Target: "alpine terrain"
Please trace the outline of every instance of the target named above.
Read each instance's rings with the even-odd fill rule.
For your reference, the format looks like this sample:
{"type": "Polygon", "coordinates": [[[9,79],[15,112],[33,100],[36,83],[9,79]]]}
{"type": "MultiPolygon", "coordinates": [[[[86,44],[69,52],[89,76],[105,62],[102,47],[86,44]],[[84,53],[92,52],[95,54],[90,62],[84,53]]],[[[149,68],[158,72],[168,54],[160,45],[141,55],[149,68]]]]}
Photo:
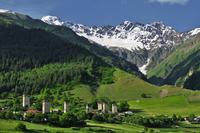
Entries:
{"type": "Polygon", "coordinates": [[[116,26],[109,26],[111,25],[103,26],[94,26],[90,27],[82,24],[77,24],[70,22],[66,22],[55,16],[44,16],[41,20],[49,24],[54,25],[65,26],[70,28],[77,33],[77,34],[108,48],[114,52],[117,55],[138,66],[141,72],[147,75],[147,71],[153,68],[169,55],[172,50],[180,44],[192,36],[193,36],[200,32],[200,28],[195,29],[191,31],[185,32],[178,32],[173,28],[164,24],[163,22],[155,22],[147,24],[138,23],[127,21],[125,21],[120,24],[116,26]]]}

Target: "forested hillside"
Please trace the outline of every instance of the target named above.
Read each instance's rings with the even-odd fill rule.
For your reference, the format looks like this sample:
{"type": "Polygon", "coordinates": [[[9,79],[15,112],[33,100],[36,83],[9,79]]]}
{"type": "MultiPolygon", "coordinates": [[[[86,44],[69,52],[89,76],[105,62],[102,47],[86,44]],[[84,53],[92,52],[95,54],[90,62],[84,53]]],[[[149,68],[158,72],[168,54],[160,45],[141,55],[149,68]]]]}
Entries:
{"type": "Polygon", "coordinates": [[[104,70],[112,70],[112,67],[106,63],[101,59],[87,50],[77,45],[73,45],[69,42],[64,41],[58,37],[52,34],[42,30],[38,29],[25,29],[21,27],[14,25],[10,25],[4,26],[5,24],[1,23],[0,26],[0,84],[0,89],[1,95],[5,95],[3,92],[10,92],[22,93],[25,91],[28,93],[39,93],[42,88],[55,86],[57,84],[67,84],[68,82],[75,81],[93,86],[98,86],[102,79],[102,75],[104,70]]]}
{"type": "Polygon", "coordinates": [[[13,14],[9,13],[1,13],[0,16],[0,20],[5,23],[8,24],[14,24],[23,27],[27,29],[42,29],[55,35],[60,37],[63,41],[65,41],[69,42],[74,45],[78,45],[89,51],[102,59],[107,63],[112,66],[117,67],[121,69],[132,73],[144,79],[145,79],[145,76],[138,70],[137,66],[117,56],[112,52],[106,48],[99,45],[91,42],[84,38],[79,36],[74,32],[70,29],[66,27],[61,26],[57,26],[49,25],[41,21],[42,20],[32,19],[31,17],[21,14],[17,13],[13,14]]]}

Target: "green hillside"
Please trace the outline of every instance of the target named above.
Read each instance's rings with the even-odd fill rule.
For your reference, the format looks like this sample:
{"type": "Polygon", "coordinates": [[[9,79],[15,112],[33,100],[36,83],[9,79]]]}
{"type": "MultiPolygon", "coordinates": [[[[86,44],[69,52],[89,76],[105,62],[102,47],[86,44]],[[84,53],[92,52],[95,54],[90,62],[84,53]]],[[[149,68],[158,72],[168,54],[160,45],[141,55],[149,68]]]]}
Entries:
{"type": "Polygon", "coordinates": [[[200,34],[195,37],[190,39],[183,44],[181,45],[172,52],[170,56],[153,69],[148,72],[148,76],[151,81],[156,84],[167,84],[179,86],[184,87],[190,89],[200,89],[199,74],[200,59],[199,61],[200,55],[200,34]]]}
{"type": "Polygon", "coordinates": [[[98,88],[97,95],[98,97],[102,97],[105,96],[111,99],[116,100],[129,100],[141,98],[141,94],[144,93],[152,97],[158,97],[159,95],[159,88],[144,81],[131,74],[125,72],[117,69],[114,73],[114,83],[102,85],[98,88]]]}
{"type": "MultiPolygon", "coordinates": [[[[135,99],[135,96],[131,95],[125,98],[125,95],[121,96],[120,94],[123,90],[119,89],[124,86],[123,79],[115,78],[120,76],[125,78],[125,83],[128,78],[135,82],[140,82],[135,85],[128,87],[127,91],[133,91],[137,88],[145,89],[150,88],[147,92],[151,93],[155,87],[138,78],[143,75],[138,70],[136,66],[129,63],[117,57],[105,48],[94,45],[87,49],[85,45],[93,45],[84,39],[77,36],[70,30],[64,27],[52,26],[46,24],[38,20],[34,20],[27,16],[19,14],[0,14],[0,39],[1,37],[0,43],[0,98],[6,98],[15,94],[19,96],[25,93],[32,95],[38,95],[46,89],[50,89],[52,94],[56,93],[57,91],[68,92],[70,91],[74,96],[82,99],[86,102],[92,101],[96,96],[101,97],[107,96],[107,91],[104,95],[104,89],[114,84],[117,88],[115,97],[109,97],[109,98],[118,100],[135,99]],[[63,37],[59,36],[63,32],[68,35],[65,39],[63,37]],[[75,37],[78,41],[74,41],[69,36],[75,37]],[[92,51],[100,51],[102,56],[92,51]],[[83,45],[78,45],[75,43],[82,43],[83,45]],[[58,31],[58,36],[54,34],[58,31]],[[131,73],[135,73],[137,75],[132,75],[131,73]],[[52,30],[52,32],[48,31],[52,30]]],[[[137,95],[140,95],[139,90],[137,95]]]]}
{"type": "Polygon", "coordinates": [[[4,97],[10,93],[8,92],[14,92],[17,94],[21,94],[25,92],[29,94],[39,94],[42,89],[46,87],[51,88],[57,85],[64,85],[70,82],[75,81],[79,83],[86,84],[94,88],[98,87],[99,84],[106,81],[105,77],[105,73],[113,70],[113,67],[103,61],[103,60],[86,49],[82,48],[82,47],[63,40],[53,34],[47,32],[39,29],[25,29],[21,27],[14,25],[10,25],[0,24],[0,65],[0,88],[1,96],[4,97]]]}
{"type": "MultiPolygon", "coordinates": [[[[39,20],[35,20],[27,16],[19,14],[0,14],[0,95],[0,99],[14,98],[13,96],[20,98],[22,93],[26,93],[41,100],[44,98],[44,94],[48,92],[49,96],[53,99],[56,107],[61,103],[64,97],[64,92],[68,93],[72,96],[83,100],[83,102],[90,102],[97,98],[107,97],[112,101],[120,101],[125,100],[130,101],[132,109],[142,109],[146,114],[151,113],[161,113],[155,106],[163,105],[162,100],[166,98],[166,105],[165,110],[172,108],[177,104],[181,105],[180,110],[191,104],[188,108],[196,106],[192,106],[200,101],[199,92],[196,92],[179,88],[178,87],[168,86],[159,87],[151,84],[143,80],[143,76],[138,70],[136,66],[127,62],[122,59],[117,57],[111,52],[103,47],[91,44],[86,39],[79,37],[69,29],[64,27],[47,25],[39,20]],[[139,100],[143,102],[137,104],[133,102],[139,100]],[[149,108],[154,108],[157,110],[149,110],[149,108]],[[175,101],[173,106],[172,103],[173,99],[175,101]],[[183,104],[179,104],[182,100],[183,104]]],[[[191,41],[189,41],[179,49],[181,54],[180,55],[172,54],[171,57],[178,57],[173,60],[171,65],[167,68],[167,72],[172,72],[171,68],[178,59],[178,64],[190,57],[190,53],[195,53],[194,50],[198,51],[199,42],[198,38],[191,41]],[[191,51],[188,47],[187,43],[191,43],[191,51]]],[[[166,73],[158,72],[162,70],[160,68],[155,71],[149,72],[158,76],[161,74],[161,78],[166,73]]],[[[186,86],[191,83],[189,79],[195,78],[191,76],[185,83],[186,86]]],[[[196,60],[188,60],[187,67],[196,60]]],[[[198,59],[198,54],[194,54],[194,59],[198,59]]],[[[190,112],[197,112],[198,108],[197,108],[190,112]]],[[[172,76],[166,78],[173,79],[173,73],[172,76]]]]}
{"type": "Polygon", "coordinates": [[[0,23],[2,23],[5,25],[9,25],[13,24],[28,29],[41,29],[46,31],[52,33],[57,36],[64,41],[70,42],[70,44],[74,45],[78,45],[85,49],[86,49],[95,55],[99,57],[105,61],[108,64],[112,66],[117,67],[124,70],[132,73],[136,75],[145,79],[145,77],[138,69],[135,65],[117,56],[112,52],[106,48],[101,46],[94,43],[89,42],[88,40],[84,38],[79,36],[74,32],[70,29],[66,27],[60,26],[49,25],[41,21],[42,20],[33,19],[30,17],[22,14],[16,13],[17,14],[5,13],[0,13],[0,23]]]}

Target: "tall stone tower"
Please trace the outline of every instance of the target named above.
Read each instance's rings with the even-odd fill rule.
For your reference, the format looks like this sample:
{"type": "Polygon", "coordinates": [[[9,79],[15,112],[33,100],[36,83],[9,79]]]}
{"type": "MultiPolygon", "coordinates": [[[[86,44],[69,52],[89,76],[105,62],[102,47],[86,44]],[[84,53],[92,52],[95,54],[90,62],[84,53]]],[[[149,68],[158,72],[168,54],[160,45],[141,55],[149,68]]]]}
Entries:
{"type": "Polygon", "coordinates": [[[65,101],[64,102],[64,108],[63,112],[66,113],[69,109],[69,103],[65,101]]]}
{"type": "Polygon", "coordinates": [[[86,113],[91,113],[93,110],[93,108],[87,104],[86,105],[86,113]]]}
{"type": "Polygon", "coordinates": [[[112,104],[112,113],[114,114],[118,113],[117,105],[116,104],[112,104]]]}
{"type": "Polygon", "coordinates": [[[42,112],[43,114],[48,113],[50,113],[50,105],[51,107],[50,103],[44,100],[43,99],[42,108],[42,112]]]}
{"type": "Polygon", "coordinates": [[[99,102],[97,103],[98,111],[102,111],[103,110],[103,106],[102,102],[99,102]]]}
{"type": "Polygon", "coordinates": [[[24,93],[23,96],[23,107],[30,107],[30,101],[29,97],[27,97],[24,93]]]}
{"type": "Polygon", "coordinates": [[[105,102],[103,103],[102,104],[103,108],[102,112],[104,113],[108,112],[108,106],[105,102]]]}

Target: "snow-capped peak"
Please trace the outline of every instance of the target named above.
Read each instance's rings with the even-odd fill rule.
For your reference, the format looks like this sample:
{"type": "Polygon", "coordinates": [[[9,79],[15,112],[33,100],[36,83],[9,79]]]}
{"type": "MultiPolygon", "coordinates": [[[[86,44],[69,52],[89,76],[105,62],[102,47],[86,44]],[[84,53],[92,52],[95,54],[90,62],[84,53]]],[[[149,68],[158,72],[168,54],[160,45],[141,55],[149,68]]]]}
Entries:
{"type": "Polygon", "coordinates": [[[181,37],[180,36],[179,33],[169,26],[167,26],[162,22],[156,22],[148,24],[144,24],[132,22],[127,20],[116,26],[95,26],[91,27],[80,24],[74,24],[69,22],[65,22],[61,21],[58,17],[52,16],[47,16],[42,18],[42,22],[43,21],[49,24],[59,25],[63,25],[68,27],[75,31],[78,35],[82,36],[100,44],[107,47],[115,47],[124,48],[130,50],[146,49],[148,50],[157,48],[161,46],[167,46],[171,47],[171,46],[175,45],[177,38],[181,37]]]}
{"type": "Polygon", "coordinates": [[[41,20],[46,23],[48,24],[61,26],[65,24],[63,23],[65,22],[61,21],[61,19],[56,16],[44,16],[44,18],[43,16],[41,20]]]}
{"type": "Polygon", "coordinates": [[[188,33],[192,36],[199,34],[197,33],[200,33],[200,28],[197,28],[193,30],[188,33]]]}
{"type": "Polygon", "coordinates": [[[52,16],[47,16],[42,18],[42,22],[43,21],[49,24],[65,26],[72,29],[77,35],[82,36],[93,42],[95,42],[112,50],[118,49],[116,53],[118,55],[137,65],[144,74],[147,72],[149,64],[153,61],[151,60],[154,56],[161,59],[166,57],[169,52],[183,41],[190,37],[200,33],[200,28],[195,29],[189,32],[184,32],[182,33],[177,31],[173,28],[167,25],[162,22],[156,22],[145,24],[135,22],[127,21],[127,20],[123,22],[118,25],[114,26],[106,25],[108,26],[88,26],[81,24],[75,24],[71,22],[65,22],[61,21],[58,17],[52,16]],[[125,52],[121,52],[120,49],[124,49],[125,52]],[[157,56],[160,55],[160,57],[157,56]]]}
{"type": "Polygon", "coordinates": [[[14,13],[12,14],[16,13],[10,10],[4,9],[0,9],[0,13],[14,13]]]}

